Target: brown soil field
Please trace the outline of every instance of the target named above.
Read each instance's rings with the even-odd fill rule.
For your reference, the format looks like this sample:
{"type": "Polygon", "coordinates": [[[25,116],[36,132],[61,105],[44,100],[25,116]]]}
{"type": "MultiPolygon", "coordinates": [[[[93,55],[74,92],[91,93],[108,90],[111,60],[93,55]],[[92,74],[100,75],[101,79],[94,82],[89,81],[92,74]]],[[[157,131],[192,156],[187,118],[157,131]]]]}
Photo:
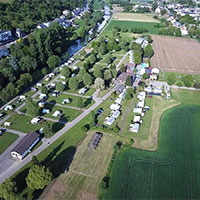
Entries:
{"type": "Polygon", "coordinates": [[[152,67],[156,67],[162,70],[163,71],[172,72],[185,73],[196,74],[200,74],[200,44],[198,41],[191,39],[179,38],[163,36],[154,36],[156,35],[152,36],[153,41],[152,46],[154,50],[154,55],[151,60],[151,65],[152,67]]]}
{"type": "Polygon", "coordinates": [[[114,21],[115,20],[122,21],[130,21],[145,22],[158,22],[159,24],[159,21],[153,18],[154,17],[150,14],[146,14],[130,13],[125,13],[115,12],[113,16],[114,21]]]}

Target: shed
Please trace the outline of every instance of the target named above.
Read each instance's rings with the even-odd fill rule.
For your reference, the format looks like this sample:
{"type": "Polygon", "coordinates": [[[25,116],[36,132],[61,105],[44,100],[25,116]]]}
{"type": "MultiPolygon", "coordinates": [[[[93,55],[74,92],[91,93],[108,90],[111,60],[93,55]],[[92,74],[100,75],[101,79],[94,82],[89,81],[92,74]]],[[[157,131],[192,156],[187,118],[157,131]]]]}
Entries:
{"type": "Polygon", "coordinates": [[[104,123],[108,125],[112,125],[112,124],[115,120],[116,119],[112,116],[108,117],[107,117],[104,122],[104,123]]]}
{"type": "Polygon", "coordinates": [[[27,134],[13,149],[11,152],[12,157],[19,159],[21,159],[22,160],[30,151],[38,142],[40,139],[40,135],[38,133],[34,132],[27,134]]]}
{"type": "Polygon", "coordinates": [[[96,149],[103,135],[102,133],[98,132],[96,132],[92,137],[92,139],[91,139],[89,144],[88,145],[89,148],[92,149],[96,149]]]}
{"type": "Polygon", "coordinates": [[[119,104],[115,103],[116,104],[111,104],[110,109],[113,110],[119,110],[121,106],[119,104]]]}
{"type": "Polygon", "coordinates": [[[123,99],[121,98],[117,98],[115,101],[115,103],[120,104],[121,104],[121,103],[123,99]]]}

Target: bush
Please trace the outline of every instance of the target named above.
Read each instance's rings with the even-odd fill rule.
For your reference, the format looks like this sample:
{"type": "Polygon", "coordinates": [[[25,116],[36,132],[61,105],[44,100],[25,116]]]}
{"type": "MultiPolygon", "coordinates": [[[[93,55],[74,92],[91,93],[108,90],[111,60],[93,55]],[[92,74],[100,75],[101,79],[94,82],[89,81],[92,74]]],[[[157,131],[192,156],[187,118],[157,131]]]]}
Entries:
{"type": "Polygon", "coordinates": [[[200,83],[195,83],[194,86],[196,89],[200,89],[200,83]]]}
{"type": "Polygon", "coordinates": [[[176,77],[174,73],[170,73],[167,77],[167,82],[169,85],[173,85],[176,81],[176,77]]]}
{"type": "Polygon", "coordinates": [[[190,87],[193,86],[194,81],[193,83],[193,77],[191,75],[187,75],[185,76],[184,76],[182,80],[183,80],[183,82],[186,87],[190,87]]]}
{"type": "Polygon", "coordinates": [[[182,87],[183,86],[183,82],[181,81],[179,81],[175,84],[179,87],[182,87]]]}

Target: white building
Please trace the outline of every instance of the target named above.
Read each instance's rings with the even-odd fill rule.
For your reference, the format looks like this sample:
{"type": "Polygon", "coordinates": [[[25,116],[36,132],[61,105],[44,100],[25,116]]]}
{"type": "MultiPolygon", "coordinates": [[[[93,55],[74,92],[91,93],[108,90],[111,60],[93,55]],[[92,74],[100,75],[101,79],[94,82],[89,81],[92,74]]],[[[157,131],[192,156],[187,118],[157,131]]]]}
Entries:
{"type": "Polygon", "coordinates": [[[30,151],[38,142],[40,139],[40,135],[38,133],[34,132],[32,133],[30,133],[26,134],[26,135],[14,148],[11,152],[12,157],[22,160],[30,151]]]}

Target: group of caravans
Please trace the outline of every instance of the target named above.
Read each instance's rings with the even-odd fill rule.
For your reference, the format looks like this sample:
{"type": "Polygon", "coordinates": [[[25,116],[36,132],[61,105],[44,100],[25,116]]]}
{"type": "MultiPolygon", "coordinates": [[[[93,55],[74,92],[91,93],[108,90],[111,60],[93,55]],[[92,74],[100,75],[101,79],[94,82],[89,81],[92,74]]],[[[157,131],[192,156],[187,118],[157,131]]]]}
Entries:
{"type": "Polygon", "coordinates": [[[136,114],[133,119],[133,123],[130,124],[130,128],[129,130],[130,132],[134,132],[136,133],[138,132],[141,125],[143,121],[142,118],[145,114],[145,111],[147,111],[151,108],[149,106],[145,106],[146,92],[144,91],[141,92],[140,91],[137,97],[138,101],[135,106],[133,110],[133,113],[136,114]]]}
{"type": "Polygon", "coordinates": [[[117,118],[120,115],[121,111],[120,113],[121,104],[124,98],[125,98],[126,90],[125,88],[123,92],[119,94],[119,97],[114,101],[116,102],[110,105],[111,113],[108,117],[105,118],[104,124],[110,125],[114,124],[113,123],[117,118]]]}

